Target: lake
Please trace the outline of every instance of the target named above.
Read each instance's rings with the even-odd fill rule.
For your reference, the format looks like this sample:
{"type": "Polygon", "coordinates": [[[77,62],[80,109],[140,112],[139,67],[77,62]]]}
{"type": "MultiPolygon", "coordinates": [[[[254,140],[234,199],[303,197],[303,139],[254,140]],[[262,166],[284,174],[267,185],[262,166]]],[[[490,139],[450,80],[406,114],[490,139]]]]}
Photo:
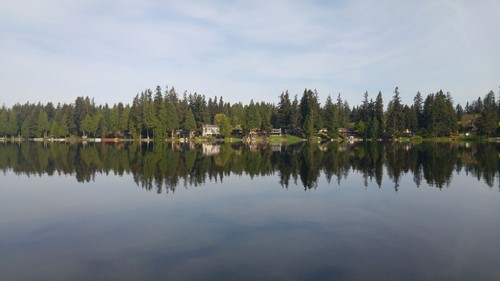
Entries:
{"type": "Polygon", "coordinates": [[[293,146],[225,144],[158,144],[148,143],[89,144],[33,143],[0,143],[0,280],[500,280],[500,145],[495,143],[430,143],[302,144],[293,146]]]}

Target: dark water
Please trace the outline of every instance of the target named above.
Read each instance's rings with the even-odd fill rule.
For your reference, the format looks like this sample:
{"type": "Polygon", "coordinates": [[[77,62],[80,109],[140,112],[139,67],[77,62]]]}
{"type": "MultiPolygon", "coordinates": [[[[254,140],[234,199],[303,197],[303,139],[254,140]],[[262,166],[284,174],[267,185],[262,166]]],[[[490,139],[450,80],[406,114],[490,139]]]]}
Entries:
{"type": "Polygon", "coordinates": [[[284,147],[228,145],[139,145],[135,144],[97,145],[24,143],[0,145],[0,280],[500,280],[500,146],[496,144],[451,144],[437,143],[411,144],[305,145],[284,147]]]}

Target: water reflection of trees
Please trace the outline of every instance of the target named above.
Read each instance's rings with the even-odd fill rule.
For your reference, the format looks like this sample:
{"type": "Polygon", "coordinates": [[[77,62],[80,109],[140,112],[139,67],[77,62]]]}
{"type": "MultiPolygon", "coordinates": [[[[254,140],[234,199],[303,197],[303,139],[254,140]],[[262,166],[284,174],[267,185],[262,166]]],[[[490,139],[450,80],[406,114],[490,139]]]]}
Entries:
{"type": "Polygon", "coordinates": [[[174,191],[180,186],[199,186],[208,181],[221,181],[230,174],[255,176],[278,175],[280,186],[287,188],[291,182],[301,182],[305,189],[315,188],[323,175],[328,182],[335,181],[339,184],[346,179],[351,171],[355,171],[362,175],[365,185],[374,181],[380,188],[384,175],[393,182],[397,192],[403,175],[411,173],[416,186],[420,186],[423,181],[430,185],[440,188],[449,186],[454,172],[475,176],[478,180],[482,180],[492,188],[496,177],[500,175],[499,145],[495,143],[478,144],[425,142],[421,144],[369,142],[355,145],[332,143],[323,145],[307,144],[284,146],[225,144],[220,145],[183,143],[179,144],[165,143],[160,144],[148,143],[90,144],[31,143],[0,144],[0,169],[28,175],[57,174],[74,175],[79,182],[86,182],[94,180],[95,175],[112,173],[117,175],[132,174],[135,182],[142,188],[160,193],[164,191],[174,191]]]}

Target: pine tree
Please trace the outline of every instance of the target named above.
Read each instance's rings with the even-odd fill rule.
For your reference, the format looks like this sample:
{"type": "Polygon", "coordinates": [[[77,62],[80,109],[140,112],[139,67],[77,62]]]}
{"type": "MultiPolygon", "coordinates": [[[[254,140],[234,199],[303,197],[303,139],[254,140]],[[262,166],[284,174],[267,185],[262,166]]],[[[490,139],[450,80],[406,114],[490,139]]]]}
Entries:
{"type": "Polygon", "coordinates": [[[387,121],[387,128],[388,132],[392,138],[397,138],[401,136],[405,128],[404,129],[405,122],[403,108],[399,94],[399,90],[396,86],[394,93],[393,99],[391,101],[388,106],[387,121]]]}
{"type": "Polygon", "coordinates": [[[495,96],[494,92],[490,91],[485,97],[483,101],[483,107],[480,113],[480,117],[476,121],[479,132],[484,135],[490,136],[494,135],[496,130],[498,126],[498,119],[496,107],[495,96]]]}
{"type": "Polygon", "coordinates": [[[291,127],[291,123],[292,105],[290,100],[288,91],[284,91],[280,96],[280,101],[278,105],[278,119],[279,127],[284,128],[289,128],[291,127]]]}
{"type": "Polygon", "coordinates": [[[49,123],[47,114],[44,110],[40,110],[38,117],[36,120],[36,128],[35,135],[38,137],[45,137],[46,135],[47,130],[49,130],[49,127],[50,123],[49,123]]]}
{"type": "Polygon", "coordinates": [[[417,127],[419,128],[423,127],[424,123],[423,116],[423,99],[421,93],[418,91],[413,101],[414,101],[413,105],[414,109],[414,113],[416,114],[417,123],[417,127]]]}
{"type": "Polygon", "coordinates": [[[252,99],[249,105],[245,107],[244,114],[244,131],[249,132],[250,130],[259,129],[261,128],[262,120],[258,109],[253,100],[252,99]]]}
{"type": "Polygon", "coordinates": [[[374,116],[377,120],[378,125],[378,129],[376,133],[378,139],[379,138],[383,136],[385,129],[384,107],[383,103],[382,92],[381,94],[380,90],[376,98],[374,108],[374,116]]]}
{"type": "Polygon", "coordinates": [[[143,105],[143,116],[144,120],[143,124],[146,131],[147,138],[149,139],[149,132],[152,131],[157,123],[155,110],[152,99],[152,94],[151,90],[148,89],[146,92],[146,98],[143,105]]]}
{"type": "Polygon", "coordinates": [[[7,110],[4,105],[0,110],[0,136],[4,138],[8,130],[7,110]]]}
{"type": "Polygon", "coordinates": [[[194,116],[194,115],[191,109],[189,108],[186,114],[186,116],[184,124],[184,129],[187,130],[191,131],[196,129],[196,122],[194,116]]]}
{"type": "Polygon", "coordinates": [[[63,113],[60,123],[58,127],[59,130],[57,134],[60,138],[62,136],[66,136],[69,134],[68,123],[67,114],[65,113],[63,113]]]}
{"type": "Polygon", "coordinates": [[[166,127],[165,125],[166,130],[170,132],[171,137],[175,137],[175,130],[179,128],[179,122],[177,114],[175,105],[173,103],[169,102],[166,105],[166,127]]]}

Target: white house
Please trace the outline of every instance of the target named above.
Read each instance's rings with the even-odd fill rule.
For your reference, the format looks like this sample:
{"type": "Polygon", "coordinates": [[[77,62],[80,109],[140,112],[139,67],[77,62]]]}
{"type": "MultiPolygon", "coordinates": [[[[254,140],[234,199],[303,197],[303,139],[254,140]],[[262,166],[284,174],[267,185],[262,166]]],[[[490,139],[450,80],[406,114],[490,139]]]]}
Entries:
{"type": "Polygon", "coordinates": [[[220,135],[220,127],[217,125],[208,125],[208,124],[202,126],[202,136],[205,137],[215,137],[220,135]]]}

